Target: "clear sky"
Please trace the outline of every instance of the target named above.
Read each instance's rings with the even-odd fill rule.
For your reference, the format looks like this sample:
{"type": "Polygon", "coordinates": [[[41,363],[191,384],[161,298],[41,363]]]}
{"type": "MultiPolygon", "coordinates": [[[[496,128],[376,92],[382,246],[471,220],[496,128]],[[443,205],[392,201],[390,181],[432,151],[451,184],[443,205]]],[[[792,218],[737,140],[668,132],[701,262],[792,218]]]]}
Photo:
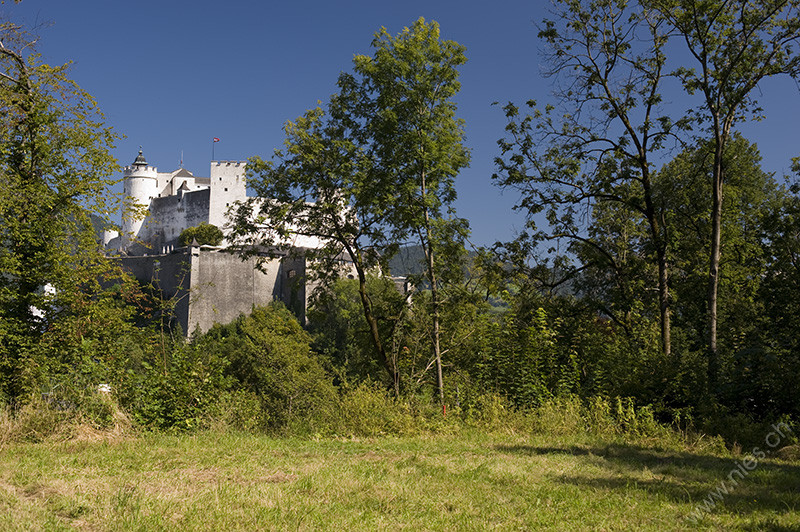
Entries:
{"type": "MultiPolygon", "coordinates": [[[[282,125],[333,94],[338,73],[351,69],[353,54],[371,54],[370,43],[375,32],[384,25],[394,35],[421,16],[440,23],[443,37],[466,45],[468,62],[462,68],[458,115],[466,121],[467,146],[472,150],[472,164],[458,177],[458,213],[470,220],[476,245],[510,239],[523,223],[522,217],[511,211],[517,197],[512,191],[503,192],[491,184],[497,139],[503,136],[504,117],[494,101],[548,100],[552,81],[542,78],[536,25],[547,15],[548,2],[449,0],[244,1],[96,0],[24,0],[18,6],[6,0],[0,11],[15,21],[33,25],[42,24],[39,51],[50,64],[74,61],[71,77],[96,98],[110,125],[124,136],[114,153],[123,165],[131,164],[141,144],[148,162],[165,172],[178,168],[182,152],[185,167],[198,176],[208,176],[213,137],[221,138],[215,146],[215,159],[242,160],[255,154],[267,158],[283,141],[282,125]]],[[[800,120],[800,97],[795,83],[785,80],[765,85],[762,98],[768,119],[741,130],[762,149],[765,170],[787,174],[791,157],[800,155],[797,131],[800,120]]]]}

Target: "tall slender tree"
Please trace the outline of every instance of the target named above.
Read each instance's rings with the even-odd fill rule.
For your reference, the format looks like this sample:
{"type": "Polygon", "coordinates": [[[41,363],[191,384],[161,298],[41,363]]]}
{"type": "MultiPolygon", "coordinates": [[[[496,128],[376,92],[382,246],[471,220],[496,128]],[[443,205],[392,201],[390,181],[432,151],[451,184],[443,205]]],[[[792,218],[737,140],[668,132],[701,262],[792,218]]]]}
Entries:
{"type": "MultiPolygon", "coordinates": [[[[444,400],[439,339],[439,263],[436,259],[437,235],[446,234],[444,212],[455,198],[454,178],[470,157],[463,143],[463,122],[455,118],[456,106],[452,99],[459,89],[457,67],[465,62],[463,47],[452,41],[441,41],[438,24],[420,19],[394,37],[385,28],[378,31],[372,43],[374,56],[355,55],[353,72],[339,75],[339,92],[332,96],[326,110],[314,109],[286,127],[287,138],[285,150],[277,152],[274,163],[255,158],[250,160],[250,185],[264,198],[240,207],[236,227],[237,238],[246,245],[286,246],[287,239],[295,235],[318,237],[326,243],[324,247],[306,252],[317,260],[329,262],[344,253],[352,260],[359,279],[359,293],[377,356],[393,379],[395,390],[399,391],[399,372],[388,353],[367,289],[367,272],[378,265],[384,266],[399,246],[416,236],[425,250],[427,281],[432,293],[433,341],[439,399],[444,400]]],[[[335,272],[335,268],[321,267],[318,271],[335,272]]],[[[462,220],[451,223],[463,228],[462,220]]]]}
{"type": "Polygon", "coordinates": [[[496,160],[498,171],[494,178],[499,185],[519,189],[523,196],[518,207],[528,212],[531,226],[540,240],[569,242],[569,250],[574,254],[590,255],[617,275],[623,274],[613,252],[591,232],[591,212],[604,204],[616,204],[646,223],[648,242],[645,251],[648,261],[655,266],[662,351],[668,358],[671,354],[671,313],[669,253],[664,221],[658,211],[653,188],[653,168],[668,139],[687,124],[683,121],[673,121],[661,107],[666,58],[664,50],[667,40],[661,24],[651,11],[627,0],[559,0],[555,19],[546,21],[539,35],[548,45],[548,75],[558,81],[555,106],[537,107],[536,102],[528,102],[529,113],[525,114],[516,105],[508,104],[504,109],[509,120],[505,138],[499,141],[501,154],[496,160]],[[545,212],[549,229],[541,231],[536,226],[536,214],[545,212]]]}
{"type": "Polygon", "coordinates": [[[354,108],[353,113],[361,122],[377,165],[387,182],[393,183],[397,199],[391,205],[389,216],[396,242],[411,236],[422,246],[425,257],[425,275],[431,294],[432,339],[439,402],[444,402],[440,331],[440,288],[441,266],[436,254],[448,248],[439,244],[441,235],[463,235],[464,220],[445,217],[456,197],[454,181],[460,170],[469,164],[469,153],[464,144],[463,120],[456,118],[456,105],[453,99],[460,89],[458,67],[466,62],[465,47],[453,41],[441,40],[439,24],[420,19],[396,36],[390,35],[385,28],[378,32],[373,42],[374,57],[360,56],[355,57],[355,77],[343,79],[343,92],[348,100],[363,96],[362,105],[354,108]]]}
{"type": "Polygon", "coordinates": [[[395,393],[399,393],[400,383],[397,368],[388,352],[380,321],[368,289],[368,275],[373,269],[385,270],[387,261],[397,248],[388,238],[387,209],[396,196],[391,186],[376,169],[364,146],[360,145],[356,125],[340,107],[343,102],[339,95],[334,95],[329,104],[327,113],[321,108],[310,110],[293,122],[286,122],[285,150],[276,151],[272,161],[265,161],[258,157],[250,158],[248,165],[248,184],[259,196],[238,206],[232,234],[242,255],[263,255],[264,251],[297,251],[302,245],[305,258],[316,265],[310,273],[324,286],[330,286],[342,275],[347,273],[342,267],[345,258],[353,265],[358,281],[358,293],[376,357],[389,376],[395,393]],[[304,244],[307,238],[317,239],[321,246],[304,244]]]}
{"type": "Polygon", "coordinates": [[[719,271],[723,247],[722,226],[724,191],[726,180],[725,153],[735,125],[749,116],[760,117],[756,88],[767,78],[782,74],[797,76],[800,59],[797,48],[800,40],[800,2],[795,0],[645,0],[641,2],[658,10],[659,16],[669,23],[674,36],[684,43],[696,66],[679,68],[677,72],[688,94],[699,94],[702,102],[691,111],[692,118],[704,126],[713,142],[714,150],[711,196],[711,234],[707,292],[708,371],[709,383],[713,389],[718,380],[719,360],[717,343],[719,271]]]}

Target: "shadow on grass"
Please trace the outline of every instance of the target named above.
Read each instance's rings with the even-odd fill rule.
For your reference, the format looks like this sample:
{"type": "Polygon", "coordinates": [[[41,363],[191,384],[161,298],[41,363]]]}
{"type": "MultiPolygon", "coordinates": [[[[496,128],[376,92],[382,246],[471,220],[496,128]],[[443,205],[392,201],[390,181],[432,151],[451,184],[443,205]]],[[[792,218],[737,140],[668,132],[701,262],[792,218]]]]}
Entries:
{"type": "Polygon", "coordinates": [[[784,525],[778,524],[771,520],[766,520],[750,526],[744,527],[743,530],[758,532],[796,532],[800,531],[800,525],[784,525]]]}
{"type": "MultiPolygon", "coordinates": [[[[558,455],[573,455],[593,466],[585,475],[559,475],[552,480],[600,491],[641,491],[695,508],[722,486],[721,497],[711,508],[743,515],[758,512],[795,513],[800,505],[800,466],[766,459],[758,460],[756,465],[749,470],[744,467],[744,458],[727,458],[687,452],[657,450],[633,444],[610,443],[605,445],[532,446],[522,445],[504,445],[495,447],[501,452],[533,456],[558,455]]],[[[785,525],[766,521],[757,525],[753,530],[800,530],[800,525],[785,525]]]]}

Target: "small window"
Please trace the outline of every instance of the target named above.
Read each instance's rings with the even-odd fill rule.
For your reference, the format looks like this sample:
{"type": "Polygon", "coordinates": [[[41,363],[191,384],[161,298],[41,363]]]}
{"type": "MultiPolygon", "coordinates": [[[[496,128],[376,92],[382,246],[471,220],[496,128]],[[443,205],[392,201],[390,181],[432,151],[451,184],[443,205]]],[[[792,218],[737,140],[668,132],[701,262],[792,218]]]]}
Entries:
{"type": "Polygon", "coordinates": [[[288,278],[293,278],[297,275],[296,274],[295,270],[291,269],[292,270],[288,270],[287,275],[288,278]]]}
{"type": "Polygon", "coordinates": [[[224,191],[227,192],[228,190],[228,188],[224,188],[224,191]]]}

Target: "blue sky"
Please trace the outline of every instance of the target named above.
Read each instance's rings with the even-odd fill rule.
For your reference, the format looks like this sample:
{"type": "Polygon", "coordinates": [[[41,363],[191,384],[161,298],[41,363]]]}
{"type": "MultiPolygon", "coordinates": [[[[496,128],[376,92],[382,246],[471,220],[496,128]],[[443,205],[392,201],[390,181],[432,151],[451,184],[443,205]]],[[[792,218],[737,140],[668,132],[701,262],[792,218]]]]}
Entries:
{"type": "MultiPolygon", "coordinates": [[[[504,193],[490,183],[499,139],[506,121],[494,101],[548,100],[552,81],[542,77],[536,26],[547,14],[548,2],[490,1],[297,1],[291,2],[209,1],[25,0],[19,5],[7,2],[0,7],[13,21],[41,25],[39,50],[48,63],[74,62],[71,77],[96,98],[110,125],[124,137],[113,154],[125,165],[133,161],[141,144],[148,161],[166,172],[178,168],[182,151],[185,167],[197,175],[208,175],[212,137],[222,139],[215,147],[216,159],[242,160],[255,154],[266,158],[283,142],[282,124],[331,96],[339,72],[351,69],[353,54],[369,54],[373,34],[383,25],[394,35],[421,16],[440,23],[443,37],[465,44],[468,61],[461,70],[462,90],[458,97],[459,116],[466,121],[467,146],[472,150],[472,164],[458,177],[458,213],[470,220],[475,244],[486,244],[510,238],[523,224],[522,216],[511,211],[517,197],[511,190],[504,193]]],[[[782,175],[788,172],[791,157],[800,155],[797,131],[800,118],[798,90],[793,82],[782,80],[765,84],[762,99],[768,119],[741,128],[746,137],[757,142],[764,156],[764,168],[782,175]]]]}

